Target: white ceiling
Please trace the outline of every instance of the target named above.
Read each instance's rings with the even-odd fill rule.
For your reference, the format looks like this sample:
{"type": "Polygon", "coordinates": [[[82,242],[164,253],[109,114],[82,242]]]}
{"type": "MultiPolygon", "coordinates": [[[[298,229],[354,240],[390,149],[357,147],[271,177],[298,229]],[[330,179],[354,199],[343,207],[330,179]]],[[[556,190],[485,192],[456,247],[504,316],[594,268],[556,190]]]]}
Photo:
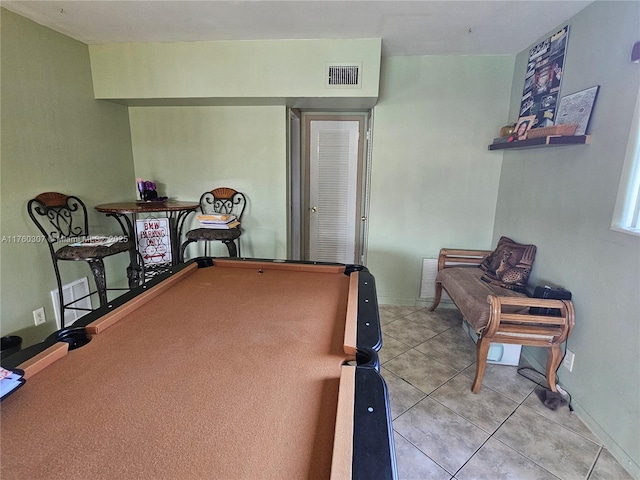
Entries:
{"type": "Polygon", "coordinates": [[[588,5],[591,1],[520,0],[494,1],[490,0],[408,1],[401,0],[373,1],[350,0],[346,1],[279,1],[267,0],[247,1],[193,0],[113,1],[96,0],[70,1],[2,1],[3,7],[87,44],[134,42],[166,42],[220,40],[383,38],[383,55],[514,54],[525,49],[588,5]]]}

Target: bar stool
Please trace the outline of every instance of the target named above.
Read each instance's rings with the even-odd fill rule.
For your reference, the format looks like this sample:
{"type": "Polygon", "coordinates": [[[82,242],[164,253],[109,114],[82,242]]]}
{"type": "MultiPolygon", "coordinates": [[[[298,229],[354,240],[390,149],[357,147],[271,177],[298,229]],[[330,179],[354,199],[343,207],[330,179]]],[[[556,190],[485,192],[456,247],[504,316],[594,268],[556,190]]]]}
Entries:
{"type": "MultiPolygon", "coordinates": [[[[246,198],[244,194],[229,187],[221,187],[202,194],[200,201],[200,210],[203,215],[212,214],[223,214],[235,216],[236,220],[240,223],[246,204],[246,198]]],[[[180,258],[184,263],[184,255],[186,247],[192,243],[202,241],[206,242],[213,241],[222,241],[227,247],[230,257],[238,257],[240,254],[240,243],[239,238],[242,232],[239,225],[232,228],[199,228],[188,231],[185,236],[187,240],[181,245],[180,258]]],[[[206,254],[206,243],[205,245],[205,256],[206,254]]]]}
{"type": "Polygon", "coordinates": [[[72,305],[85,298],[97,294],[101,307],[108,303],[107,292],[111,290],[127,290],[120,288],[107,288],[107,284],[103,259],[116,254],[128,252],[130,256],[130,263],[127,269],[130,289],[134,266],[138,263],[138,254],[133,241],[125,236],[111,244],[99,243],[91,244],[87,241],[92,238],[89,234],[87,210],[85,204],[77,197],[55,192],[45,192],[28,201],[27,209],[29,215],[47,241],[55,273],[58,290],[59,309],[61,320],[61,328],[65,328],[65,309],[91,311],[87,308],[73,307],[72,305]],[[89,264],[95,281],[96,289],[83,297],[65,304],[63,294],[61,277],[58,261],[84,261],[89,264]],[[56,248],[56,244],[64,244],[61,248],[56,248]]]}

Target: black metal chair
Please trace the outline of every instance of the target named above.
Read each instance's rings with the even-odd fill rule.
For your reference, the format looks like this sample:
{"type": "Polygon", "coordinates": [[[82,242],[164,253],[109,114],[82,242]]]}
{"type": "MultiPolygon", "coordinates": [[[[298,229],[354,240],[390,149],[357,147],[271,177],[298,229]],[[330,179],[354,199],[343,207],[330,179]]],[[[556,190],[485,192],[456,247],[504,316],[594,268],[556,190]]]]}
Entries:
{"type": "MultiPolygon", "coordinates": [[[[202,194],[200,201],[200,209],[202,214],[223,214],[234,215],[239,223],[241,221],[246,204],[246,198],[244,194],[228,187],[221,187],[202,194]]],[[[192,243],[202,241],[206,242],[213,241],[222,241],[227,247],[230,257],[238,257],[240,254],[240,243],[239,238],[242,232],[239,224],[237,227],[229,228],[199,228],[188,231],[185,236],[187,240],[182,243],[180,254],[181,261],[184,261],[184,255],[186,247],[192,243]]],[[[207,251],[207,243],[205,243],[205,256],[207,251]]]]}
{"type": "Polygon", "coordinates": [[[138,274],[143,265],[138,259],[139,255],[135,247],[135,242],[127,237],[127,233],[123,231],[123,238],[114,238],[115,244],[89,244],[92,237],[89,235],[87,209],[79,198],[56,192],[45,192],[30,200],[27,206],[28,214],[45,238],[50,251],[57,283],[61,328],[65,328],[65,309],[91,311],[90,309],[71,306],[83,299],[98,294],[100,306],[107,305],[107,290],[127,290],[120,288],[107,288],[103,258],[117,254],[128,252],[130,256],[130,264],[127,269],[130,289],[138,284],[138,278],[144,279],[144,273],[140,277],[138,274]],[[87,295],[66,304],[64,300],[61,277],[58,261],[85,261],[89,264],[95,281],[96,289],[87,295]],[[53,248],[58,243],[65,244],[59,248],[53,248]]]}

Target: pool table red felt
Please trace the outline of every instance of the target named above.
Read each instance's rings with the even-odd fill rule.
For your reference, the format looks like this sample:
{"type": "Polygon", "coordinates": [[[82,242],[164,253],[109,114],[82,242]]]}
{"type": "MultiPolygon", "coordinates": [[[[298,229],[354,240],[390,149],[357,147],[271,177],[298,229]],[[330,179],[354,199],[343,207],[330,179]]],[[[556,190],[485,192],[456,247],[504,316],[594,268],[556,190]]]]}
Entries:
{"type": "Polygon", "coordinates": [[[330,478],[349,478],[353,400],[353,367],[343,365],[355,357],[355,327],[345,325],[355,321],[358,271],[345,276],[343,266],[250,261],[216,260],[214,266],[199,268],[193,264],[87,326],[93,339],[83,347],[70,351],[38,373],[40,367],[24,364],[26,385],[2,402],[2,462],[0,474],[3,479],[102,478],[248,478],[330,478]],[[338,393],[347,404],[338,407],[338,393]]]}

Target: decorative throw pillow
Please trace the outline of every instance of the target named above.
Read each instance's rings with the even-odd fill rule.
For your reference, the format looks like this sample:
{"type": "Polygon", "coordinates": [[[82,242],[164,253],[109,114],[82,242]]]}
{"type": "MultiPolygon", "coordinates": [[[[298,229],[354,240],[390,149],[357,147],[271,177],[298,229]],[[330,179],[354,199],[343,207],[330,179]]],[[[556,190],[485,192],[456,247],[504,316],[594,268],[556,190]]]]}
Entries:
{"type": "Polygon", "coordinates": [[[480,268],[485,272],[481,278],[485,282],[513,290],[522,291],[526,288],[534,261],[536,252],[536,246],[520,244],[515,242],[512,239],[502,236],[498,242],[496,249],[480,264],[480,268]]]}

